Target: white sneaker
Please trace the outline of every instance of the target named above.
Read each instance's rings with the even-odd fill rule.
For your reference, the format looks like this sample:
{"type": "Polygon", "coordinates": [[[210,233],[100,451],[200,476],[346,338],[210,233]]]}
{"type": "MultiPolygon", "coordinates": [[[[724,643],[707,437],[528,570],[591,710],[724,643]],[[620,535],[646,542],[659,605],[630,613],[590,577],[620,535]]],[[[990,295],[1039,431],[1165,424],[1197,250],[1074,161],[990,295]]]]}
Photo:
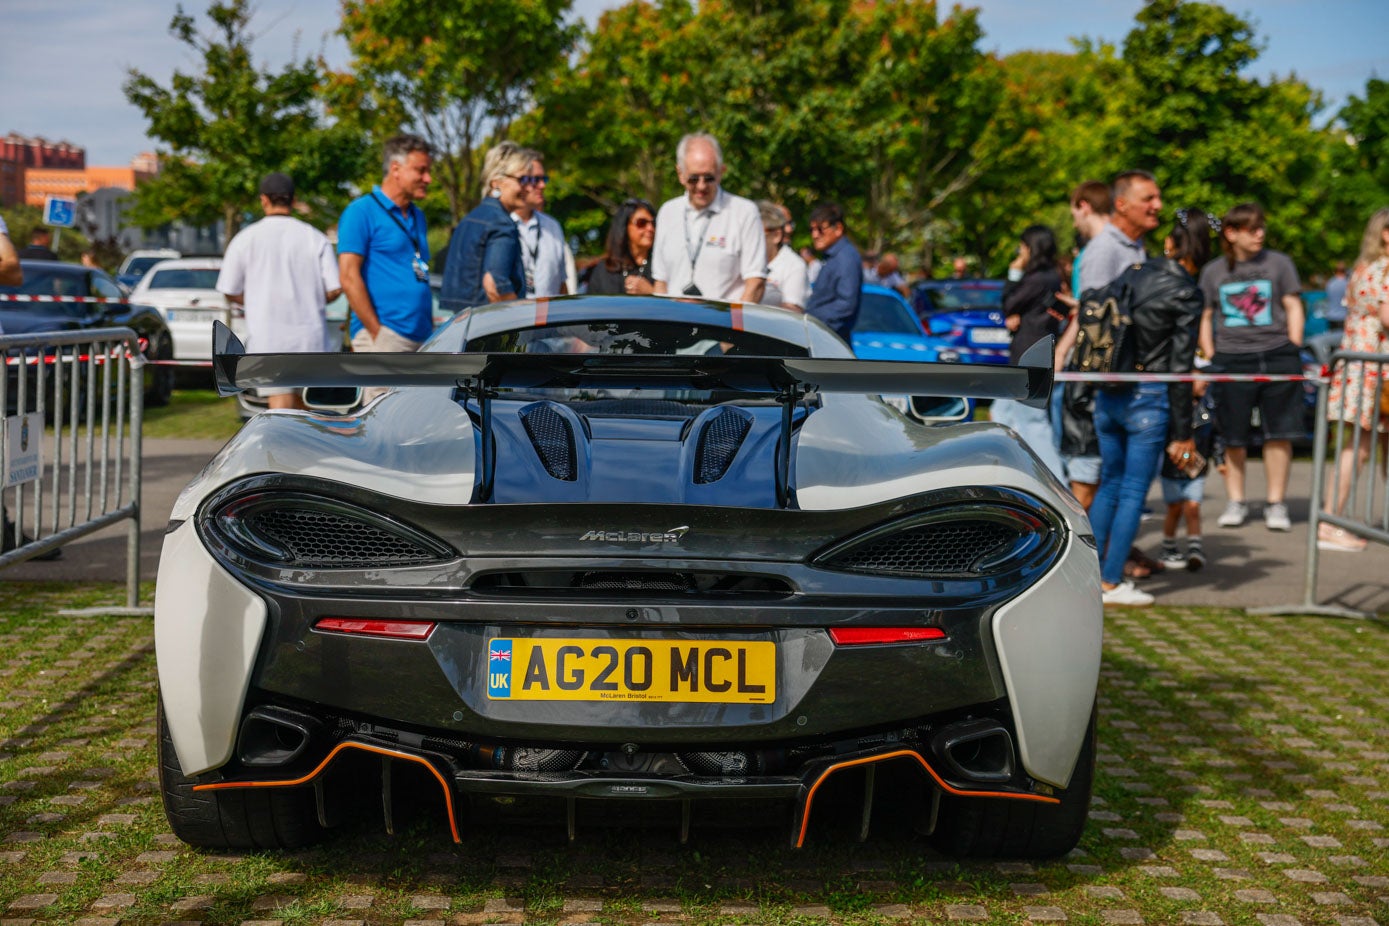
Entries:
{"type": "Polygon", "coordinates": [[[1167,548],[1162,549],[1159,560],[1165,566],[1169,568],[1176,569],[1185,568],[1187,564],[1187,559],[1175,547],[1167,548]]]}
{"type": "Polygon", "coordinates": [[[1230,500],[1217,520],[1218,527],[1238,527],[1244,524],[1248,516],[1248,506],[1242,501],[1230,500]]]}
{"type": "Polygon", "coordinates": [[[1102,591],[1102,603],[1108,605],[1133,606],[1142,606],[1152,604],[1155,600],[1154,596],[1136,588],[1132,581],[1125,580],[1114,588],[1102,591]]]}
{"type": "Polygon", "coordinates": [[[1291,530],[1291,523],[1287,507],[1282,503],[1267,503],[1264,509],[1264,517],[1267,529],[1277,531],[1286,532],[1291,530]]]}

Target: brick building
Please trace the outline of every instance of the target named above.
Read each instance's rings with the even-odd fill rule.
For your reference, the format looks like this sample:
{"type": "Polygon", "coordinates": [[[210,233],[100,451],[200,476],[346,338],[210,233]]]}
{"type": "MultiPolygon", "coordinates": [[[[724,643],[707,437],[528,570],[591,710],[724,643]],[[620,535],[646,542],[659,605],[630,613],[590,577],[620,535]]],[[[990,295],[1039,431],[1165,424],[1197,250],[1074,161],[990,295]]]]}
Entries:
{"type": "Polygon", "coordinates": [[[66,141],[52,142],[40,137],[30,138],[13,132],[0,139],[0,205],[13,206],[27,201],[26,186],[28,172],[34,169],[84,172],[86,168],[86,150],[66,141]]]}

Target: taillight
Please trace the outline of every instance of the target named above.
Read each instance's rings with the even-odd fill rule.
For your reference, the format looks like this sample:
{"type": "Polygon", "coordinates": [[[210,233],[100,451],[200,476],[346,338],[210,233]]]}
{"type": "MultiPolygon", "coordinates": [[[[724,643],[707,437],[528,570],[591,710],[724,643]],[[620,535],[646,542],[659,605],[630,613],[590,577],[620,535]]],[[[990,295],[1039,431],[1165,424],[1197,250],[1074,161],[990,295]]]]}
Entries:
{"type": "Polygon", "coordinates": [[[871,628],[832,628],[829,633],[833,641],[838,645],[894,644],[939,641],[947,638],[945,631],[935,627],[908,627],[886,628],[869,627],[871,628]]]}
{"type": "Polygon", "coordinates": [[[394,620],[332,618],[321,618],[314,625],[315,630],[328,632],[390,638],[423,640],[428,638],[435,626],[434,622],[394,620]]]}

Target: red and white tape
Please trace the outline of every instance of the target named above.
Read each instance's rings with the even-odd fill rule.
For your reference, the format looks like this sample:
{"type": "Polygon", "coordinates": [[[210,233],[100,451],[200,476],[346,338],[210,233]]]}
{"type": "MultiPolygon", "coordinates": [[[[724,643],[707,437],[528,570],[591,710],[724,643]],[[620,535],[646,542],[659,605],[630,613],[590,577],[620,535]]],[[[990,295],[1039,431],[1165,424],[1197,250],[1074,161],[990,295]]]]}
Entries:
{"type": "Polygon", "coordinates": [[[128,299],[111,297],[69,296],[22,294],[0,294],[0,302],[28,302],[51,303],[126,303],[128,299]]]}
{"type": "Polygon", "coordinates": [[[1326,381],[1321,377],[1298,374],[1255,374],[1197,373],[1180,374],[1170,373],[1084,373],[1072,371],[1055,373],[1055,380],[1059,382],[1118,383],[1179,382],[1236,383],[1303,382],[1320,383],[1326,381]]]}

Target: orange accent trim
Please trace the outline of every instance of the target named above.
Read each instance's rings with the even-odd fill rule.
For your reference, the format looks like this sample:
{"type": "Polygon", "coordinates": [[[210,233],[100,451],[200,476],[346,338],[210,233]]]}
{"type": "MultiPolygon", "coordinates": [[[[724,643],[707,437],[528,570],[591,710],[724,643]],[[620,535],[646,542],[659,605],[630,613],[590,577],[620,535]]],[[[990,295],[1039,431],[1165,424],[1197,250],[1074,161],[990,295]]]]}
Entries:
{"type": "Polygon", "coordinates": [[[534,300],[535,310],[534,326],[543,326],[547,323],[548,313],[548,298],[538,298],[534,300]]]}
{"type": "Polygon", "coordinates": [[[743,311],[743,305],[740,303],[732,303],[730,306],[730,324],[733,330],[741,331],[744,330],[743,311]]]}
{"type": "Polygon", "coordinates": [[[202,791],[295,786],[305,784],[318,777],[335,758],[345,749],[352,748],[390,757],[423,764],[441,785],[449,816],[450,826],[455,843],[461,843],[451,791],[448,784],[435,766],[425,758],[407,753],[367,744],[348,741],[341,743],[332,750],[319,765],[306,775],[298,779],[277,781],[221,782],[193,786],[193,791],[202,791]]]}
{"type": "Polygon", "coordinates": [[[1042,803],[1059,804],[1060,799],[1041,795],[1023,794],[1008,792],[966,791],[955,788],[945,782],[922,756],[914,750],[901,750],[890,753],[850,760],[832,765],[822,773],[811,787],[806,799],[800,830],[797,837],[796,848],[802,848],[810,816],[811,806],[816,790],[831,774],[846,768],[898,758],[914,758],[942,790],[955,795],[967,797],[987,797],[1037,801],[1042,803]]]}

